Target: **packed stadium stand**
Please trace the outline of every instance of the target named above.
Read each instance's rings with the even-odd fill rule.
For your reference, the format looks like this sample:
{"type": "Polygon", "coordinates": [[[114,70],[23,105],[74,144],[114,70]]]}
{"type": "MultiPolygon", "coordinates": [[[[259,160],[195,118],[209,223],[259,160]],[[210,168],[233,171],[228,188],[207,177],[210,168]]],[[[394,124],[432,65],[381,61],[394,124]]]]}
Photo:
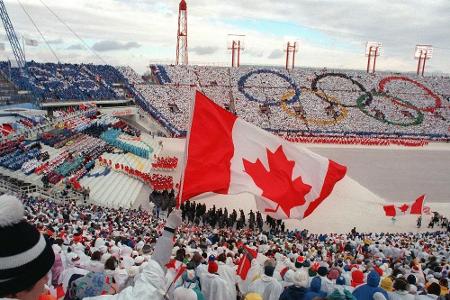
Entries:
{"type": "Polygon", "coordinates": [[[292,138],[299,135],[313,135],[371,137],[407,137],[433,139],[448,139],[450,110],[449,109],[450,78],[444,76],[432,77],[421,77],[388,73],[367,74],[361,71],[351,71],[316,69],[297,69],[290,71],[280,68],[242,67],[236,68],[160,65],[152,65],[151,69],[154,79],[153,83],[144,82],[138,75],[129,68],[123,69],[122,73],[146,102],[142,103],[157,110],[163,122],[172,131],[185,132],[188,120],[189,106],[192,101],[196,89],[200,90],[221,106],[232,111],[247,121],[266,129],[292,138]]]}
{"type": "Polygon", "coordinates": [[[447,140],[449,135],[449,116],[450,78],[443,76],[421,77],[380,72],[375,74],[368,74],[361,71],[314,69],[302,68],[289,71],[275,67],[253,67],[247,66],[236,68],[196,66],[150,65],[152,81],[146,81],[130,67],[113,67],[108,65],[76,64],[60,64],[28,62],[26,72],[20,72],[15,68],[10,68],[7,62],[1,62],[0,69],[4,78],[11,78],[11,82],[20,90],[29,92],[43,102],[105,100],[133,98],[138,106],[163,126],[174,136],[185,136],[189,116],[190,106],[196,90],[200,90],[218,104],[249,122],[292,140],[300,136],[319,136],[367,138],[379,137],[386,138],[417,138],[431,140],[447,140]]]}
{"type": "Polygon", "coordinates": [[[0,62],[0,70],[6,78],[11,78],[12,83],[19,89],[29,91],[39,100],[44,101],[90,100],[104,100],[123,99],[124,95],[120,93],[116,86],[125,84],[126,80],[117,69],[109,65],[71,64],[37,63],[32,61],[26,63],[26,72],[22,72],[17,68],[11,68],[8,62],[0,62]]]}

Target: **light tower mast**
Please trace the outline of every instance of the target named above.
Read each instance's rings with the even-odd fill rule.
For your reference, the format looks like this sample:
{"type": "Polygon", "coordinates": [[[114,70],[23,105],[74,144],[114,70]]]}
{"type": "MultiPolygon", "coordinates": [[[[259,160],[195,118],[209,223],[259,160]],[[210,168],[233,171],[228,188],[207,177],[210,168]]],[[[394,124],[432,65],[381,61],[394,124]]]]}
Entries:
{"type": "Polygon", "coordinates": [[[419,75],[424,76],[425,66],[426,61],[432,58],[433,50],[433,49],[432,45],[416,45],[415,54],[415,58],[418,59],[417,72],[418,77],[419,75]]]}
{"type": "Polygon", "coordinates": [[[25,56],[22,48],[20,44],[11,21],[8,14],[3,0],[0,0],[0,16],[2,20],[7,36],[11,45],[12,50],[16,59],[18,67],[22,69],[25,65],[25,56]]]}
{"type": "Polygon", "coordinates": [[[188,65],[188,47],[187,34],[188,30],[187,21],[187,5],[185,0],[181,0],[179,4],[178,26],[177,37],[176,61],[176,65],[188,65]]]}
{"type": "Polygon", "coordinates": [[[375,73],[376,61],[378,56],[380,56],[381,52],[380,50],[382,46],[382,43],[378,42],[367,42],[366,45],[365,55],[368,57],[367,64],[367,73],[375,73]]]}
{"type": "Polygon", "coordinates": [[[245,50],[244,46],[244,42],[243,40],[245,36],[246,35],[236,34],[228,34],[228,50],[231,50],[231,66],[234,67],[238,67],[240,66],[241,56],[241,51],[245,50]]]}
{"type": "Polygon", "coordinates": [[[297,50],[298,52],[297,46],[297,42],[293,42],[292,45],[290,41],[287,42],[286,53],[286,70],[290,70],[289,69],[293,70],[295,66],[295,57],[297,50]]]}

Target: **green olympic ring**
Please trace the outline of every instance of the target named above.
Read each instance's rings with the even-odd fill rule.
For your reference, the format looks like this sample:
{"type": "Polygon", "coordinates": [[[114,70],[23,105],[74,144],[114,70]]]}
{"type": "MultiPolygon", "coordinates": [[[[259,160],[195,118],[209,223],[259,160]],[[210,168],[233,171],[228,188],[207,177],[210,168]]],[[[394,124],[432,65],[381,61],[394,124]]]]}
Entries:
{"type": "MultiPolygon", "coordinates": [[[[366,101],[368,97],[367,93],[360,96],[357,100],[357,106],[364,114],[377,120],[391,125],[397,125],[405,127],[418,125],[422,123],[424,119],[424,114],[416,107],[411,103],[405,100],[403,100],[397,97],[389,96],[397,101],[402,103],[408,105],[408,108],[413,109],[417,114],[412,122],[405,123],[379,118],[371,114],[366,108],[367,106],[366,101]]],[[[373,96],[386,96],[386,94],[382,93],[372,92],[373,96]]]]}

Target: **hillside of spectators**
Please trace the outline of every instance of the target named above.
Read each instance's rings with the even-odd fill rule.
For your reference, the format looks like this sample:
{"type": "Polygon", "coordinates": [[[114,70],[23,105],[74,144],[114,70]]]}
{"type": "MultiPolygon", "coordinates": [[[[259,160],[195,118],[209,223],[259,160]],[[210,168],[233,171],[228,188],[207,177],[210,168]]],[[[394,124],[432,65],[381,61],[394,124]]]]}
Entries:
{"type": "MultiPolygon", "coordinates": [[[[306,230],[289,231],[284,229],[282,224],[269,220],[263,221],[258,214],[250,213],[246,222],[246,214],[213,209],[206,212],[203,206],[189,203],[183,206],[182,212],[173,212],[166,221],[143,211],[103,208],[91,205],[87,206],[28,198],[24,199],[26,221],[34,225],[52,246],[54,261],[48,267],[50,271],[46,282],[47,292],[57,298],[82,299],[96,296],[117,294],[125,299],[146,295],[150,299],[197,299],[194,295],[201,295],[206,299],[320,299],[345,299],[354,300],[375,299],[386,300],[409,299],[435,299],[448,297],[448,283],[450,268],[448,261],[450,257],[448,223],[446,219],[439,216],[434,221],[441,231],[422,233],[383,234],[373,233],[360,233],[356,227],[348,234],[311,234],[306,230]],[[149,280],[150,274],[160,274],[158,279],[149,280]],[[174,242],[166,243],[162,240],[172,237],[174,242]]],[[[11,202],[10,196],[1,196],[0,201],[11,202]]]]}

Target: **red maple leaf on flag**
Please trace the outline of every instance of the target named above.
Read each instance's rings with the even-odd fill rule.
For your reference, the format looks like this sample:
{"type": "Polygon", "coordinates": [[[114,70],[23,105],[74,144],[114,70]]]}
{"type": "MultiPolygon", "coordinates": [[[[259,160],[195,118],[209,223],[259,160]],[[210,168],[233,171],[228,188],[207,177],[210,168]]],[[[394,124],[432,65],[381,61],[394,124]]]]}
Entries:
{"type": "Polygon", "coordinates": [[[409,205],[407,204],[402,204],[404,205],[397,207],[399,208],[401,212],[406,213],[407,209],[408,211],[409,205]]]}
{"type": "Polygon", "coordinates": [[[307,184],[303,183],[301,176],[298,177],[292,180],[292,175],[295,164],[295,161],[288,160],[281,145],[273,154],[268,148],[267,151],[267,155],[269,167],[268,171],[259,159],[252,163],[243,158],[244,170],[250,175],[257,186],[263,190],[262,196],[277,203],[277,206],[274,210],[270,209],[266,209],[266,212],[275,212],[281,207],[288,217],[290,217],[290,210],[294,207],[306,204],[305,196],[311,191],[311,186],[307,184]]]}

